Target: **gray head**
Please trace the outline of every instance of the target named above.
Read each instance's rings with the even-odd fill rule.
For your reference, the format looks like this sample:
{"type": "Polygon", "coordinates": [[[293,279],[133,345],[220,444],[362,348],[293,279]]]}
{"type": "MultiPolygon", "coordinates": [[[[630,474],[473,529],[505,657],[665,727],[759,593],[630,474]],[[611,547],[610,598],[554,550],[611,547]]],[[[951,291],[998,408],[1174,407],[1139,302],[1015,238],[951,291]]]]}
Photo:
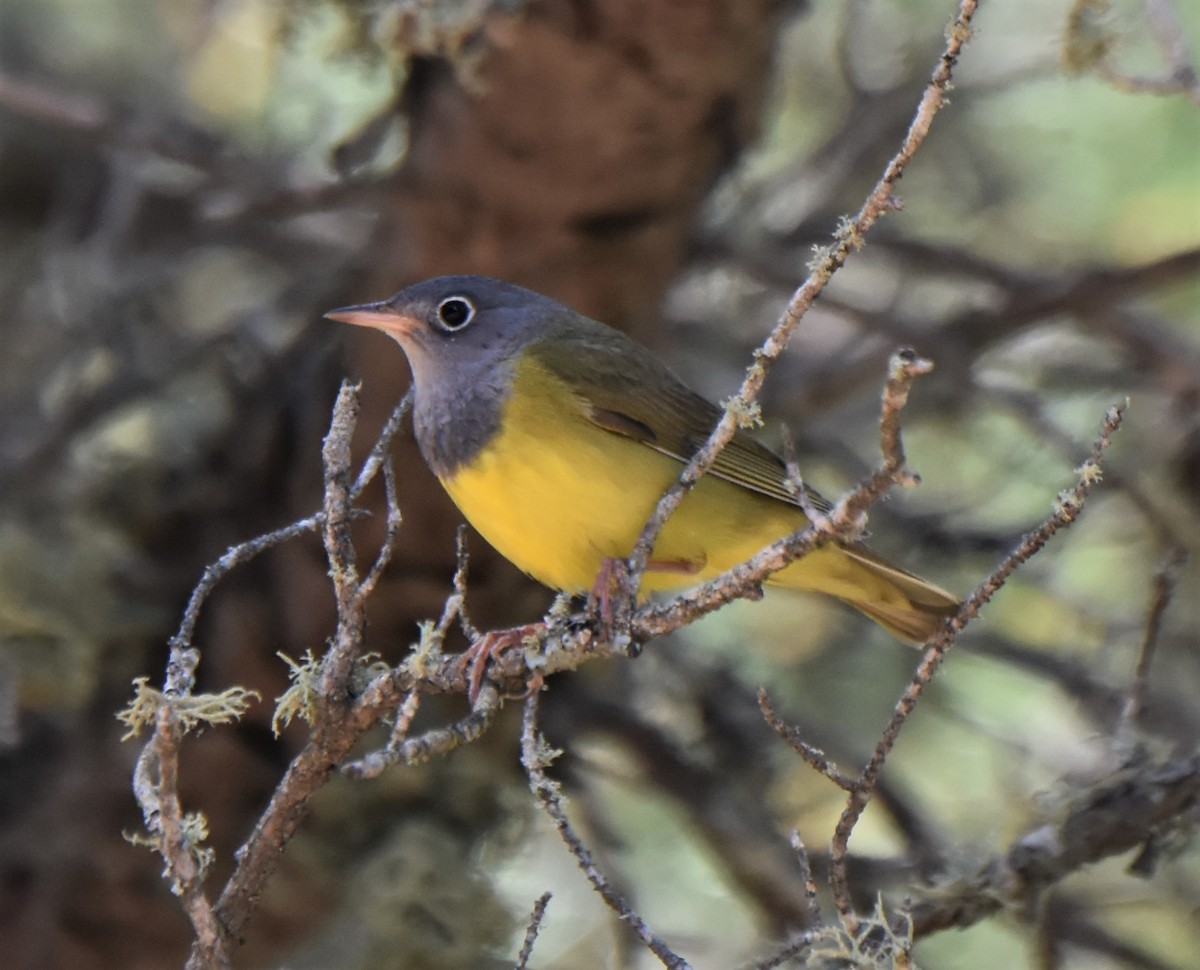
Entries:
{"type": "Polygon", "coordinates": [[[324,315],[333,320],[379,329],[393,337],[404,351],[413,374],[415,393],[414,422],[418,442],[428,463],[439,476],[446,477],[480,450],[498,429],[500,409],[508,393],[513,367],[522,350],[530,343],[579,318],[573,311],[548,297],[507,282],[481,276],[459,275],[433,278],[404,288],[385,301],[336,309],[324,315]]]}

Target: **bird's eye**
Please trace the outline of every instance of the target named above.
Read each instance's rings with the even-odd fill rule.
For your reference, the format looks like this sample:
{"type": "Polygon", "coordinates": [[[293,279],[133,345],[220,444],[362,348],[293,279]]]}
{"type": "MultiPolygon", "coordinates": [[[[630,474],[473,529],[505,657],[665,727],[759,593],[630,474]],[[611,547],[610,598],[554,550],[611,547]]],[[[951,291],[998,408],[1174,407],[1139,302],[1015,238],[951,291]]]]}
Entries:
{"type": "Polygon", "coordinates": [[[443,299],[437,306],[437,316],[440,324],[446,331],[455,331],[463,328],[472,320],[475,314],[475,308],[469,300],[461,296],[453,296],[443,299]]]}

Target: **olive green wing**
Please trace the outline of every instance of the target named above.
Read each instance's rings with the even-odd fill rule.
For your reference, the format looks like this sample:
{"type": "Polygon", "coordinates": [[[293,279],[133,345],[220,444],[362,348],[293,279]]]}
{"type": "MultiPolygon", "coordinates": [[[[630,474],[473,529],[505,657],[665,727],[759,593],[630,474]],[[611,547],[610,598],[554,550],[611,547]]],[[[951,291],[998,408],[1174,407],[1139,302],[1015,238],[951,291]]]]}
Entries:
{"type": "MultiPolygon", "coordinates": [[[[688,388],[648,351],[615,330],[589,320],[572,321],[570,329],[529,346],[528,350],[546,370],[564,382],[580,402],[584,415],[601,428],[640,442],[685,464],[703,445],[722,416],[722,410],[688,388]]],[[[718,455],[709,474],[794,506],[800,505],[795,494],[788,486],[786,465],[775,453],[748,434],[739,430],[718,455]]],[[[825,513],[832,505],[815,491],[805,488],[810,503],[825,513]]]]}

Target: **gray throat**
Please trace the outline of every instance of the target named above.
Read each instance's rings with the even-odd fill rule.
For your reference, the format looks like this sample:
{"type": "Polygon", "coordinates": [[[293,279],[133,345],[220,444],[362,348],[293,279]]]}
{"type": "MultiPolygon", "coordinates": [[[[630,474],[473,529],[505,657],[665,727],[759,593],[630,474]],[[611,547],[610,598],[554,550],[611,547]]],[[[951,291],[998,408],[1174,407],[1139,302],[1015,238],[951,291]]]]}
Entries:
{"type": "Polygon", "coordinates": [[[417,443],[426,462],[439,478],[449,478],[461,467],[477,456],[499,430],[501,413],[511,383],[509,367],[490,367],[487,373],[476,375],[457,375],[457,381],[445,375],[431,386],[417,385],[414,412],[414,427],[417,443]]]}

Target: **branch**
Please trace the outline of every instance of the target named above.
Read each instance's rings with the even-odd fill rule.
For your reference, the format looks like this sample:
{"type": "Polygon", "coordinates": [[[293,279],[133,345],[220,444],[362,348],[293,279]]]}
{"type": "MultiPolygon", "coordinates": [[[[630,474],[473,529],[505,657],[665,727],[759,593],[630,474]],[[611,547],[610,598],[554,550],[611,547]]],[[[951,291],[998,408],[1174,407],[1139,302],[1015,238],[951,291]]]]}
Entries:
{"type": "Polygon", "coordinates": [[[1124,406],[1113,406],[1107,412],[1089,458],[1080,466],[1078,479],[1074,487],[1061,493],[1052,514],[1036,529],[1026,535],[1021,542],[973,592],[943,630],[929,641],[912,679],[899,700],[874,752],[858,778],[836,827],[830,849],[831,867],[831,886],[838,911],[849,932],[855,933],[860,922],[851,901],[847,868],[849,838],[871,798],[883,767],[901,729],[939,667],[950,645],[961,631],[976,617],[1014,571],[1039,551],[1056,533],[1070,525],[1080,514],[1087,496],[1102,476],[1100,461],[1123,417],[1124,406]]]}
{"type": "Polygon", "coordinates": [[[903,349],[893,354],[889,364],[889,374],[883,393],[880,419],[882,462],[877,470],[839,500],[828,514],[815,516],[808,526],[770,545],[745,562],[708,582],[663,604],[642,609],[633,618],[631,630],[634,640],[640,642],[669,633],[737,599],[760,598],[762,583],[771,575],[823,545],[841,539],[851,539],[862,532],[865,511],[895,486],[911,484],[915,479],[907,470],[899,430],[899,412],[907,402],[912,382],[933,370],[930,362],[917,357],[911,350],[903,349]]]}
{"type": "Polygon", "coordinates": [[[1033,907],[1048,888],[1086,865],[1126,852],[1139,845],[1149,846],[1163,829],[1179,821],[1200,802],[1200,755],[1188,758],[1126,766],[1073,798],[1060,817],[1023,835],[1002,855],[985,864],[973,879],[940,887],[911,909],[917,937],[951,927],[966,928],[1008,906],[1033,907]]]}
{"type": "Polygon", "coordinates": [[[690,970],[689,964],[670,949],[629,905],[598,868],[589,851],[572,827],[566,815],[565,803],[558,784],[550,780],[546,773],[546,766],[558,753],[549,748],[537,729],[539,695],[535,692],[526,700],[522,723],[522,763],[529,778],[533,793],[539,804],[549,816],[560,836],[595,890],[620,919],[632,929],[639,939],[670,970],[690,970]]]}
{"type": "Polygon", "coordinates": [[[526,970],[544,918],[547,907],[552,897],[552,893],[546,892],[536,900],[532,910],[523,943],[513,970],[526,970]]]}
{"type": "Polygon", "coordinates": [[[957,61],[971,34],[970,24],[978,4],[973,0],[962,0],[957,17],[947,32],[947,42],[902,143],[857,214],[839,225],[834,244],[821,252],[806,281],[794,292],[777,324],[757,351],[738,392],[726,403],[724,414],[705,442],[684,468],[678,479],[661,497],[628,558],[627,593],[635,594],[655,542],[666,521],[697,481],[711,468],[717,456],[744,423],[753,423],[757,414],[755,402],[772,364],[783,353],[795,328],[852,252],[863,249],[867,233],[886,212],[900,209],[902,203],[892,195],[896,185],[927,135],[935,114],[943,107],[957,61]]]}
{"type": "Polygon", "coordinates": [[[1163,617],[1172,598],[1183,568],[1187,560],[1187,553],[1180,547],[1174,546],[1168,552],[1155,577],[1154,594],[1147,618],[1131,685],[1121,716],[1118,735],[1126,740],[1130,738],[1143,708],[1148,690],[1149,673],[1156,650],[1163,617]]]}
{"type": "Polygon", "coordinates": [[[323,451],[325,495],[323,512],[231,549],[207,569],[191,595],[178,631],[172,639],[163,691],[155,692],[141,682],[134,702],[121,716],[134,734],[146,720],[146,704],[154,710],[155,735],[139,757],[133,786],[151,836],[142,838],[163,854],[174,888],[183,899],[197,936],[187,966],[194,969],[227,967],[229,942],[238,935],[282,848],[303,819],[307,800],[381,713],[377,710],[351,710],[351,686],[363,640],[365,600],[389,559],[399,524],[393,473],[383,456],[407,409],[407,398],[397,406],[356,480],[350,481],[350,446],[358,411],[357,387],[343,383],[323,451]],[[206,723],[221,723],[240,716],[253,693],[234,688],[221,695],[192,696],[199,653],[191,644],[199,612],[218,582],[233,569],[288,538],[316,529],[322,530],[335,591],[338,619],[336,633],[316,675],[316,703],[299,707],[312,711],[312,737],[293,761],[247,842],[237,854],[237,865],[215,906],[210,904],[201,886],[211,850],[200,848],[206,834],[202,816],[184,814],[178,795],[178,748],[185,733],[206,723]],[[350,535],[353,501],[382,467],[388,500],[388,536],[365,580],[360,582],[350,535]]]}

